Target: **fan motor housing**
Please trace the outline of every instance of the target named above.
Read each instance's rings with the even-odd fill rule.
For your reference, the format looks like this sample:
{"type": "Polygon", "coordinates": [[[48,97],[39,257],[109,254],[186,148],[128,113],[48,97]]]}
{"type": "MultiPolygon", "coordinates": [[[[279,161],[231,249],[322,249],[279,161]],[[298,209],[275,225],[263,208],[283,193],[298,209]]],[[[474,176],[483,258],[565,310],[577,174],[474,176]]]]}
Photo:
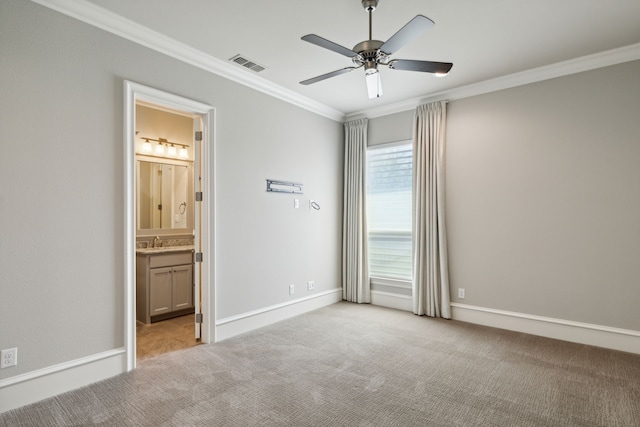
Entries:
{"type": "Polygon", "coordinates": [[[388,61],[388,55],[378,49],[385,43],[378,40],[366,40],[356,45],[352,50],[359,55],[353,58],[353,62],[358,66],[369,62],[386,64],[388,61]]]}
{"type": "Polygon", "coordinates": [[[377,40],[366,40],[354,46],[353,51],[358,53],[362,55],[369,52],[377,52],[384,43],[384,42],[377,40]]]}

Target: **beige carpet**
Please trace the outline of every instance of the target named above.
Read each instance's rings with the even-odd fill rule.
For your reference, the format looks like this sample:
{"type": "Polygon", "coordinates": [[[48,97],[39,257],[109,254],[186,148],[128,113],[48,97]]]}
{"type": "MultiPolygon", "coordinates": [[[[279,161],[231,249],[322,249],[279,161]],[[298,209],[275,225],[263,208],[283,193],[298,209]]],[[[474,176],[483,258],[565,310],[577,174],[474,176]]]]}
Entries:
{"type": "Polygon", "coordinates": [[[41,426],[99,425],[104,426],[640,426],[640,356],[462,323],[415,316],[409,313],[376,307],[340,303],[216,344],[198,346],[143,360],[136,371],[0,415],[0,425],[41,426]]]}

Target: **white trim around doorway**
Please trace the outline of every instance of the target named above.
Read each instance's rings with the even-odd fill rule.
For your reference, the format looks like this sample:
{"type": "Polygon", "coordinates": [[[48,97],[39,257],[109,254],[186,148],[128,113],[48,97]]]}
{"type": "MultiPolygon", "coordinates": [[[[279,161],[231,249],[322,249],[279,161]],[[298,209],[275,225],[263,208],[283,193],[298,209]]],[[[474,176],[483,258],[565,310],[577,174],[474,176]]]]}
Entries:
{"type": "Polygon", "coordinates": [[[201,289],[202,289],[202,304],[203,322],[201,326],[201,343],[215,342],[215,272],[214,268],[215,252],[215,226],[214,213],[212,209],[215,192],[213,165],[210,160],[215,153],[214,127],[215,123],[215,110],[212,106],[129,81],[124,81],[124,125],[124,168],[125,174],[124,185],[125,205],[124,219],[124,283],[125,287],[124,312],[126,370],[130,371],[136,367],[135,262],[135,242],[136,238],[135,203],[135,108],[136,102],[150,103],[166,109],[192,114],[201,117],[203,125],[203,140],[201,156],[202,168],[202,180],[205,192],[203,199],[200,238],[200,242],[196,241],[203,253],[201,289]]]}

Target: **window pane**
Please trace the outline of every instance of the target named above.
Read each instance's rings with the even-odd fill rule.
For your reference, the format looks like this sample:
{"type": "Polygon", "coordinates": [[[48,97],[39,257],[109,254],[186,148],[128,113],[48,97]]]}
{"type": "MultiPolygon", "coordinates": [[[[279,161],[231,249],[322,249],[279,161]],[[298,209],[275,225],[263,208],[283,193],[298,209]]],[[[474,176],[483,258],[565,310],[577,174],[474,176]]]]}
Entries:
{"type": "Polygon", "coordinates": [[[378,277],[411,280],[412,274],[412,248],[411,225],[412,191],[412,147],[410,141],[406,144],[379,148],[369,148],[367,155],[367,211],[369,254],[369,271],[371,276],[378,277]]]}

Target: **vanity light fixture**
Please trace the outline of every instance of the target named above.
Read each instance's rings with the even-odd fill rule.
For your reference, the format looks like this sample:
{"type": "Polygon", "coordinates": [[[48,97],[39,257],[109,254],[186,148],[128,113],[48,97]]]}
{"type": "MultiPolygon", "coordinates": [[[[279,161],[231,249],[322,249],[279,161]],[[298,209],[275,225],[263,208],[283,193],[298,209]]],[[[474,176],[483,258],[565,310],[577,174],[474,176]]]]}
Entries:
{"type": "Polygon", "coordinates": [[[188,147],[189,146],[169,141],[164,138],[159,138],[157,139],[145,137],[140,137],[143,141],[141,151],[144,153],[152,153],[157,156],[161,156],[178,157],[184,159],[189,159],[189,154],[188,147]],[[153,147],[151,141],[158,142],[154,149],[153,147]]]}

